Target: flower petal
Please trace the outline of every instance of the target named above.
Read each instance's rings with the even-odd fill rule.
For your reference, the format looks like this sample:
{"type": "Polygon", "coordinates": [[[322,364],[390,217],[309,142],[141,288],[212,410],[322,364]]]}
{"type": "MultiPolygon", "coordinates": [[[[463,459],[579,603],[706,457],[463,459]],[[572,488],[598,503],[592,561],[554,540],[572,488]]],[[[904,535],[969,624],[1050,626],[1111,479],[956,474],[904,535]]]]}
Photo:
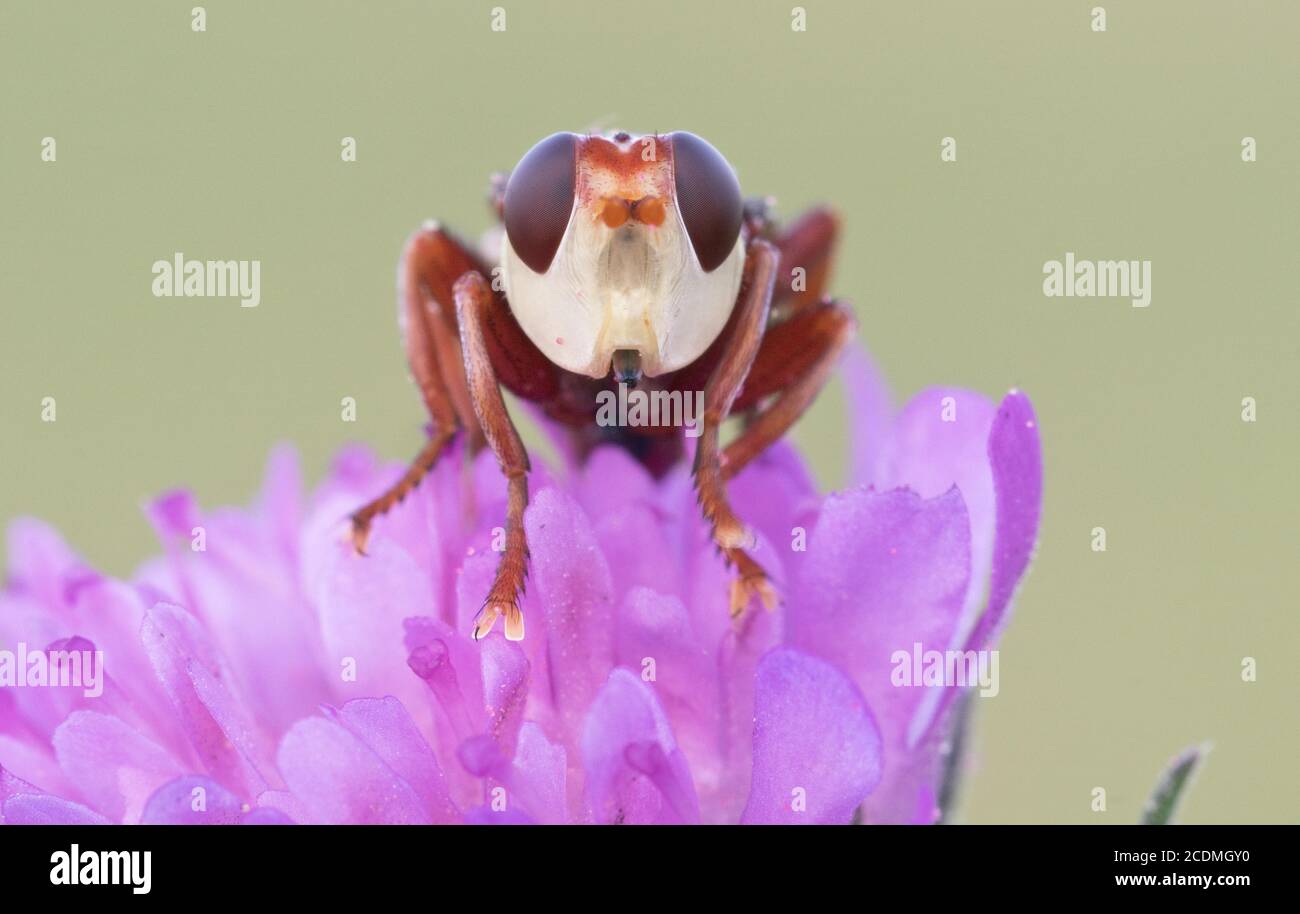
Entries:
{"type": "Polygon", "coordinates": [[[242,817],[241,824],[254,826],[267,825],[273,826],[282,825],[294,825],[294,821],[282,811],[271,807],[258,807],[251,810],[242,817]]]}
{"type": "Polygon", "coordinates": [[[22,794],[35,794],[43,792],[34,785],[16,774],[10,769],[0,766],[0,804],[11,796],[22,794]]]}
{"type": "Polygon", "coordinates": [[[886,440],[882,444],[872,482],[879,491],[906,486],[926,498],[942,495],[956,484],[968,512],[971,529],[972,571],[963,610],[963,628],[968,628],[983,600],[991,561],[994,527],[994,504],[993,481],[988,458],[988,440],[996,408],[983,394],[957,388],[931,387],[916,395],[898,414],[886,440]]]}
{"type": "Polygon", "coordinates": [[[600,545],[610,571],[614,598],[621,601],[636,587],[651,587],[663,593],[680,593],[681,584],[678,564],[667,559],[672,553],[668,531],[661,517],[661,507],[652,503],[633,503],[608,513],[592,514],[593,532],[600,545]]]}
{"type": "Polygon", "coordinates": [[[807,468],[797,450],[787,441],[780,441],[761,454],[735,477],[728,486],[729,499],[750,529],[766,537],[771,543],[789,553],[793,527],[815,515],[818,499],[817,491],[807,468]]]}
{"type": "MultiPolygon", "coordinates": [[[[988,600],[966,641],[964,651],[991,650],[1008,617],[1015,591],[1033,555],[1037,539],[1042,497],[1042,457],[1036,419],[1032,404],[1022,392],[1012,391],[1002,401],[989,436],[988,449],[996,500],[996,526],[988,600]]],[[[913,739],[918,743],[935,738],[934,728],[943,724],[946,713],[959,689],[943,689],[925,735],[913,739]]]]}
{"type": "Polygon", "coordinates": [[[993,474],[997,506],[996,536],[988,606],[971,638],[970,645],[977,649],[989,644],[1004,623],[1015,590],[1032,557],[1036,545],[1042,498],[1042,458],[1036,418],[1032,404],[1023,393],[1012,391],[1001,404],[989,438],[988,452],[993,474]]]}
{"type": "Polygon", "coordinates": [[[112,824],[109,820],[83,805],[56,796],[37,794],[19,794],[4,800],[0,816],[0,823],[8,825],[103,825],[112,824]]]}
{"type": "Polygon", "coordinates": [[[429,824],[433,820],[417,792],[369,747],[341,724],[321,718],[307,718],[292,726],[282,740],[278,755],[278,765],[292,793],[304,806],[312,823],[329,824],[429,824]]]}
{"type": "Polygon", "coordinates": [[[71,608],[79,587],[101,577],[80,558],[52,526],[34,518],[24,517],[12,520],[7,529],[8,553],[8,587],[17,592],[28,594],[55,612],[71,608]]]}
{"type": "Polygon", "coordinates": [[[443,773],[431,749],[419,732],[407,711],[397,699],[390,696],[378,699],[358,699],[346,703],[333,716],[371,749],[390,768],[416,791],[434,823],[450,823],[459,819],[459,811],[451,800],[443,773]]]}
{"type": "MultiPolygon", "coordinates": [[[[60,769],[50,746],[27,739],[21,731],[12,735],[0,733],[0,802],[4,800],[6,788],[11,792],[34,793],[42,792],[66,795],[76,792],[60,769]]],[[[4,704],[5,692],[0,689],[0,707],[4,704]]],[[[0,730],[4,727],[3,715],[0,715],[0,730]]]]}
{"type": "Polygon", "coordinates": [[[550,741],[539,726],[527,721],[520,729],[510,777],[510,791],[516,802],[526,810],[533,821],[544,824],[563,824],[568,821],[566,753],[562,745],[550,741]]]}
{"type": "Polygon", "coordinates": [[[611,574],[587,518],[574,499],[552,487],[541,491],[525,513],[525,527],[531,554],[531,575],[534,585],[528,606],[545,609],[540,613],[526,613],[530,634],[540,627],[539,642],[544,643],[549,690],[567,731],[575,734],[613,659],[614,611],[611,574]]]}
{"type": "Polygon", "coordinates": [[[211,779],[192,775],[178,778],[165,784],[155,791],[146,803],[140,820],[141,824],[170,825],[237,825],[246,811],[239,798],[211,779]]]}
{"type": "Polygon", "coordinates": [[[482,670],[484,707],[487,718],[488,731],[506,758],[514,755],[516,738],[522,721],[528,697],[530,680],[530,665],[519,643],[509,641],[501,633],[494,633],[482,641],[480,646],[482,670]]]}
{"type": "Polygon", "coordinates": [[[168,752],[115,717],[92,711],[75,711],[54,732],[53,742],[57,757],[64,772],[90,806],[113,821],[127,823],[136,821],[148,797],[165,782],[184,773],[178,761],[168,752]]]}
{"type": "Polygon", "coordinates": [[[851,484],[864,485],[872,482],[875,473],[878,453],[889,432],[892,412],[890,391],[876,363],[861,344],[856,342],[847,348],[841,363],[841,369],[849,411],[850,463],[848,477],[851,484]]]}
{"type": "Polygon", "coordinates": [[[501,811],[495,810],[486,805],[473,808],[466,812],[462,822],[469,825],[529,825],[536,824],[534,820],[519,810],[509,807],[501,811]]]}
{"type": "Polygon", "coordinates": [[[316,566],[320,574],[317,606],[328,669],[333,670],[335,691],[350,698],[390,694],[399,698],[407,708],[419,708],[422,698],[420,683],[410,675],[406,665],[407,651],[403,645],[404,619],[435,610],[430,578],[405,551],[389,539],[375,538],[366,557],[356,555],[349,544],[337,542],[316,547],[327,551],[316,566]]]}
{"type": "Polygon", "coordinates": [[[631,506],[642,504],[655,504],[657,497],[655,482],[643,466],[623,448],[607,445],[595,449],[588,457],[577,485],[576,498],[587,516],[596,519],[619,512],[631,506]],[[617,480],[617,485],[610,485],[611,480],[617,480]]]}
{"type": "Polygon", "coordinates": [[[236,675],[226,686],[246,699],[255,717],[270,730],[279,731],[332,696],[319,666],[320,647],[315,618],[301,587],[292,552],[269,520],[240,508],[201,512],[189,493],[172,492],[158,498],[146,510],[169,556],[170,583],[153,568],[145,567],[137,584],[143,592],[171,594],[162,602],[176,602],[200,620],[236,675]],[[292,690],[281,687],[286,680],[296,683],[292,690]]]}
{"type": "Polygon", "coordinates": [[[231,679],[223,661],[195,619],[179,607],[160,603],[148,612],[141,628],[141,637],[158,678],[169,698],[193,749],[205,770],[232,790],[246,796],[254,796],[268,787],[261,771],[270,769],[269,755],[244,707],[229,691],[225,684],[231,679]]]}
{"type": "Polygon", "coordinates": [[[749,799],[740,821],[746,824],[849,824],[857,808],[881,780],[882,744],[880,732],[861,692],[835,666],[795,650],[780,647],[763,656],[756,672],[753,774],[749,799]]]}
{"type": "Polygon", "coordinates": [[[722,779],[723,775],[715,763],[721,761],[719,749],[719,728],[724,704],[719,701],[718,650],[697,635],[687,610],[679,598],[658,593],[648,588],[639,587],[632,590],[620,604],[616,627],[617,661],[620,666],[639,672],[643,678],[655,682],[655,693],[672,724],[674,735],[688,757],[699,760],[699,768],[691,771],[702,793],[706,782],[722,779]]]}
{"type": "Polygon", "coordinates": [[[787,644],[824,658],[850,673],[878,717],[888,748],[903,744],[909,723],[926,689],[919,687],[896,687],[891,677],[895,651],[911,652],[917,642],[926,650],[945,650],[952,641],[967,590],[970,563],[969,526],[961,495],[955,488],[936,498],[926,499],[905,489],[880,494],[861,489],[828,498],[810,541],[799,584],[791,595],[787,618],[787,644]]]}
{"type": "Polygon", "coordinates": [[[622,666],[644,672],[652,668],[657,690],[666,704],[682,706],[695,713],[715,710],[714,652],[696,636],[689,614],[680,599],[640,586],[632,591],[620,605],[616,626],[617,662],[622,666]]]}
{"type": "Polygon", "coordinates": [[[262,487],[258,499],[259,511],[273,532],[273,538],[283,551],[285,560],[292,564],[296,563],[299,545],[299,535],[303,514],[303,489],[302,474],[297,451],[292,444],[283,443],[274,447],[268,459],[262,487]]]}
{"type": "Polygon", "coordinates": [[[408,669],[424,684],[432,715],[431,731],[429,741],[447,778],[451,797],[460,808],[467,808],[480,801],[483,787],[476,779],[463,777],[459,748],[465,741],[482,734],[489,725],[483,691],[482,656],[480,644],[460,634],[439,620],[426,617],[413,617],[405,621],[407,632],[404,643],[410,652],[407,659],[408,669]]]}
{"type": "Polygon", "coordinates": [[[676,745],[665,714],[651,689],[627,669],[615,668],[593,703],[582,734],[581,751],[586,778],[586,801],[596,823],[659,824],[694,823],[699,821],[699,805],[685,758],[676,745]]]}

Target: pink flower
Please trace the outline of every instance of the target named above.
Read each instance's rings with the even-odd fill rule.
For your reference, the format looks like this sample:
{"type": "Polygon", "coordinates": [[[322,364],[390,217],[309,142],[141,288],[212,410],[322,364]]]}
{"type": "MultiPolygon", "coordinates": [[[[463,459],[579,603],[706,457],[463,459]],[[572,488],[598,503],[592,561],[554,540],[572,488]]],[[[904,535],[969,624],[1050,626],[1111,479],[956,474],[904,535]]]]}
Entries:
{"type": "Polygon", "coordinates": [[[0,814],[6,822],[270,823],[639,822],[934,822],[945,745],[963,687],[898,685],[896,651],[991,650],[1034,547],[1041,497],[1041,462],[1032,406],[1014,391],[997,407],[977,393],[937,388],[921,392],[894,417],[872,366],[858,354],[849,362],[853,484],[841,493],[820,497],[793,447],[783,443],[731,483],[733,502],[756,530],[760,558],[785,597],[775,613],[753,608],[737,629],[727,618],[728,572],[712,548],[684,465],[657,482],[621,450],[599,450],[587,463],[534,472],[526,526],[532,553],[525,641],[470,640],[471,622],[495,568],[494,529],[504,517],[504,484],[490,456],[445,459],[408,501],[376,523],[366,558],[348,544],[346,515],[402,472],[355,447],[340,453],[323,484],[305,497],[294,452],[274,450],[260,498],[251,509],[202,510],[187,491],[168,492],[147,508],[166,549],[126,583],[95,572],[40,521],[18,520],[9,528],[9,579],[0,601],[0,814]],[[3,679],[4,656],[21,644],[35,652],[100,652],[101,690],[3,679]]]}

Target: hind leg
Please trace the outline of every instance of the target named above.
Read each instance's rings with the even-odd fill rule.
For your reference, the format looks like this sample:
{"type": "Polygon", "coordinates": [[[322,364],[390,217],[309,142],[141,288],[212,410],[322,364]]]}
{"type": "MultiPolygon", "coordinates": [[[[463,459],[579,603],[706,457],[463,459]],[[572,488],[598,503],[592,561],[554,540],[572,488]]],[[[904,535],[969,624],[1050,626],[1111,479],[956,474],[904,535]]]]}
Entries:
{"type": "Polygon", "coordinates": [[[742,392],[733,404],[733,412],[747,412],[747,422],[743,430],[722,450],[721,475],[724,480],[731,479],[747,464],[784,435],[815,399],[827,381],[845,347],[855,337],[857,326],[853,313],[844,304],[828,300],[802,310],[788,320],[769,329],[765,335],[742,392]]]}

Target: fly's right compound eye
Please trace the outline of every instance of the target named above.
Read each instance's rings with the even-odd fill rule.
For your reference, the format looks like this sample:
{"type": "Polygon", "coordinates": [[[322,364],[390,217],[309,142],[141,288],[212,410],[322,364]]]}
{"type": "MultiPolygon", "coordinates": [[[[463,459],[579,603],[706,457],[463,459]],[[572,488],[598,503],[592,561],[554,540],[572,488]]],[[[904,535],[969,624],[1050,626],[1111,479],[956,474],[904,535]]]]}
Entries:
{"type": "Polygon", "coordinates": [[[526,153],[509,177],[504,196],[504,224],[509,243],[521,261],[537,274],[545,273],[553,260],[569,224],[574,205],[576,178],[576,134],[556,133],[538,143],[526,153]]]}

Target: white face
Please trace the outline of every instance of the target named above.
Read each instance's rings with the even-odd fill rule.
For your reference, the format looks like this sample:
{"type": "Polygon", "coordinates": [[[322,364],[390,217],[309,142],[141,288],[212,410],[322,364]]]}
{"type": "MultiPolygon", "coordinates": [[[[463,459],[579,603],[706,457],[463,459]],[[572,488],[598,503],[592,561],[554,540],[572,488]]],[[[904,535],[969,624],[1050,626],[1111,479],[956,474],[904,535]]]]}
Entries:
{"type": "Polygon", "coordinates": [[[738,185],[726,162],[701,140],[681,133],[665,137],[632,138],[620,133],[611,140],[557,135],[535,146],[512,175],[505,199],[506,224],[501,253],[502,277],[513,314],[528,337],[549,360],[569,371],[598,379],[608,375],[615,350],[637,351],[642,373],[651,377],[681,369],[697,359],[720,334],[732,311],[741,282],[745,258],[738,185]],[[565,155],[573,155],[572,203],[564,219],[565,155]]]}

